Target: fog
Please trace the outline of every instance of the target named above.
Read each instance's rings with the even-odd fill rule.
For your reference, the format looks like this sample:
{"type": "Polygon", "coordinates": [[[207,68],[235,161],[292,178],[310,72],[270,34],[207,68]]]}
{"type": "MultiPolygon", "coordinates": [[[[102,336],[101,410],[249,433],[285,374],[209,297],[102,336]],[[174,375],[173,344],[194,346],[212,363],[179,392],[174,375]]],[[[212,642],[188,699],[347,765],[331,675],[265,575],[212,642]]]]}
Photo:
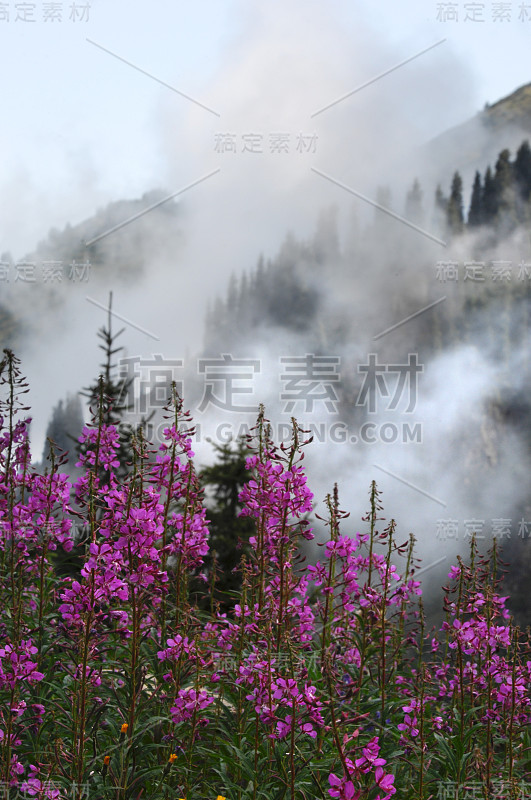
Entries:
{"type": "MultiPolygon", "coordinates": [[[[3,301],[25,326],[16,349],[31,388],[33,454],[39,459],[50,414],[59,400],[94,381],[101,358],[95,333],[104,323],[109,291],[113,290],[114,328],[126,327],[120,339],[130,357],[184,360],[184,399],[204,433],[195,447],[200,464],[213,457],[207,435],[213,436],[220,423],[239,424],[235,412],[197,411],[198,360],[203,354],[206,306],[226,294],[230,276],[255,270],[259,255],[274,262],[280,252],[294,263],[305,286],[320,298],[308,331],[277,324],[240,331],[229,353],[261,362],[253,383],[252,406],[262,402],[277,428],[291,417],[279,392],[279,359],[312,353],[337,358],[342,380],[351,380],[350,410],[343,395],[332,412],[317,400],[311,410],[299,400],[291,413],[302,423],[324,424],[325,435],[307,448],[308,479],[322,514],[324,496],[338,483],[341,505],[352,513],[344,532],[356,533],[367,510],[371,479],[383,490],[384,516],[398,520],[397,537],[402,542],[413,531],[424,565],[440,562],[427,576],[439,587],[457,551],[466,555],[465,521],[484,520],[485,547],[490,543],[491,520],[511,518],[512,533],[528,497],[529,452],[514,426],[494,423],[489,409],[503,386],[511,393],[527,389],[528,327],[511,332],[506,353],[492,344],[497,302],[467,314],[467,341],[442,337],[439,349],[427,344],[427,333],[462,318],[465,301],[476,289],[436,280],[437,261],[473,261],[481,252],[487,261],[529,258],[526,239],[516,236],[497,251],[471,235],[448,247],[432,202],[437,181],[449,190],[451,152],[438,160],[426,142],[479,110],[475,75],[442,37],[426,41],[422,56],[390,42],[360,14],[355,25],[343,2],[330,7],[294,0],[251,7],[239,2],[240,20],[207,81],[192,80],[193,100],[160,91],[153,119],[151,143],[160,166],[157,184],[144,187],[174,198],[111,233],[114,221],[75,230],[73,249],[98,236],[106,269],[92,269],[88,283],[1,284],[3,301]],[[381,364],[406,364],[409,353],[417,353],[421,366],[414,412],[380,403],[369,419],[375,431],[390,423],[400,432],[398,441],[351,441],[366,417],[356,401],[362,380],[358,369],[375,352],[381,364]],[[416,177],[424,191],[423,218],[409,225],[376,207],[379,187],[388,186],[392,192],[385,208],[404,219],[405,195],[416,177]],[[322,243],[323,259],[306,264],[299,248],[322,243]],[[422,426],[421,442],[400,441],[405,424],[422,426]],[[347,441],[331,441],[330,425],[341,420],[348,425],[347,441]],[[445,535],[441,520],[459,521],[459,534],[445,535]],[[122,264],[135,264],[130,273],[112,267],[118,254],[122,264]],[[296,245],[289,253],[288,231],[296,245]]],[[[79,223],[113,200],[102,188],[95,157],[89,152],[76,159],[85,166],[73,184],[55,189],[50,200],[56,227],[79,223]]],[[[27,173],[4,182],[4,218],[13,232],[13,244],[5,244],[17,260],[34,253],[37,243],[17,226],[17,217],[30,208],[37,216],[44,200],[27,173]]],[[[97,47],[91,53],[111,83],[128,68],[97,47]]],[[[169,53],[166,78],[174,72],[182,92],[187,92],[177,54],[169,53]]],[[[493,153],[505,146],[503,138],[488,141],[493,153]]],[[[250,425],[253,413],[240,416],[250,425]]]]}

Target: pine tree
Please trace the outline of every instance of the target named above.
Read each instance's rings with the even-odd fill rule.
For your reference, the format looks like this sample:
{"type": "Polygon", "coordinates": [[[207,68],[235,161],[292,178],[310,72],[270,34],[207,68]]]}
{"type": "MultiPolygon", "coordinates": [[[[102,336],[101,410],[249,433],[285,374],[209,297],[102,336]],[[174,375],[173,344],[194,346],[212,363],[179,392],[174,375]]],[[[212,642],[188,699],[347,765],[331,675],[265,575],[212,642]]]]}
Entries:
{"type": "MultiPolygon", "coordinates": [[[[108,319],[107,327],[103,326],[98,332],[98,336],[103,340],[104,344],[98,346],[104,351],[105,359],[101,366],[102,372],[96,382],[78,393],[88,399],[91,412],[106,425],[114,425],[118,429],[120,436],[117,456],[120,466],[112,471],[119,480],[125,478],[129,473],[132,456],[132,438],[140,425],[145,426],[151,417],[142,420],[139,426],[134,426],[123,421],[124,414],[132,408],[124,400],[134,379],[117,381],[115,373],[116,367],[112,358],[124,348],[115,346],[116,340],[124,329],[115,334],[112,331],[112,291],[109,296],[108,319]]],[[[77,537],[74,549],[69,553],[64,553],[58,550],[53,563],[58,575],[78,576],[84,562],[86,543],[86,531],[77,537]]],[[[100,466],[100,481],[103,486],[109,481],[109,471],[100,466]]],[[[86,446],[76,441],[77,456],[86,453],[86,446]]]]}
{"type": "MultiPolygon", "coordinates": [[[[240,594],[242,579],[240,573],[237,569],[242,555],[250,553],[249,537],[255,530],[252,518],[239,516],[242,507],[239,501],[239,493],[250,477],[244,461],[249,453],[244,440],[240,439],[236,442],[222,445],[214,444],[218,460],[211,466],[204,468],[200,474],[202,485],[211,490],[212,504],[207,513],[210,534],[209,543],[210,550],[204,561],[203,569],[213,582],[214,556],[216,558],[214,595],[201,598],[199,605],[205,609],[214,601],[218,601],[223,612],[233,607],[240,594]]],[[[204,585],[197,581],[191,590],[204,594],[204,585]]]]}
{"type": "Polygon", "coordinates": [[[498,197],[496,184],[490,166],[488,166],[485,173],[483,184],[482,202],[483,216],[483,220],[485,224],[492,224],[497,216],[498,208],[498,197]]]}
{"type": "Polygon", "coordinates": [[[53,409],[52,416],[48,424],[43,454],[43,463],[47,460],[50,453],[50,440],[52,441],[56,449],[69,453],[68,464],[72,467],[77,459],[72,454],[78,439],[82,432],[84,423],[80,397],[68,395],[65,405],[61,399],[57,406],[53,409]]]}
{"type": "Polygon", "coordinates": [[[498,193],[501,195],[503,191],[512,185],[514,175],[513,170],[513,166],[510,160],[510,153],[509,149],[504,149],[499,154],[495,167],[495,173],[494,177],[497,185],[498,193]]]}
{"type": "Polygon", "coordinates": [[[480,172],[476,170],[468,215],[468,225],[471,227],[477,227],[483,223],[483,190],[480,172]]]}
{"type": "Polygon", "coordinates": [[[464,226],[463,199],[462,190],[462,178],[457,170],[453,176],[450,196],[447,207],[447,224],[451,233],[455,235],[462,233],[464,226]]]}
{"type": "Polygon", "coordinates": [[[517,195],[517,214],[520,222],[527,221],[529,214],[529,206],[531,199],[531,149],[528,140],[524,140],[517,152],[513,168],[517,195]]]}
{"type": "Polygon", "coordinates": [[[513,230],[517,223],[515,179],[513,165],[510,160],[510,152],[507,148],[500,152],[496,163],[494,179],[498,203],[497,220],[497,224],[499,229],[502,233],[506,234],[513,230]]]}
{"type": "MultiPolygon", "coordinates": [[[[120,379],[116,374],[116,365],[113,361],[113,357],[124,350],[122,346],[115,347],[116,339],[125,331],[124,327],[117,333],[112,332],[112,291],[109,296],[108,320],[107,327],[103,326],[98,332],[98,336],[104,341],[99,346],[105,355],[105,361],[101,364],[102,372],[97,381],[89,387],[85,387],[79,394],[87,398],[92,412],[98,415],[101,398],[103,398],[101,416],[103,424],[116,426],[120,434],[119,447],[117,458],[121,466],[114,471],[118,479],[125,477],[128,473],[132,453],[131,446],[132,437],[136,429],[141,426],[145,426],[153,416],[154,412],[147,418],[142,419],[139,425],[134,425],[124,422],[123,417],[132,408],[132,404],[126,402],[129,391],[134,381],[134,377],[120,379]]],[[[84,453],[84,446],[78,446],[79,453],[84,453]]],[[[104,470],[101,477],[105,481],[107,474],[104,470]]]]}

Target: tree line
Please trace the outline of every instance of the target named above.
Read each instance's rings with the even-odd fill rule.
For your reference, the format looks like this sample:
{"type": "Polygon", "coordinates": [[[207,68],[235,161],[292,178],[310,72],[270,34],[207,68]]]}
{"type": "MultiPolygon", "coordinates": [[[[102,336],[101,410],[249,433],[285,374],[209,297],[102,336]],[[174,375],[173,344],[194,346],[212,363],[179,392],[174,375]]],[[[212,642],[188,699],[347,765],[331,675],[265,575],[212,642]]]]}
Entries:
{"type": "Polygon", "coordinates": [[[527,222],[531,219],[530,199],[531,195],[531,149],[528,140],[523,140],[513,161],[509,149],[504,149],[499,153],[494,169],[489,164],[483,176],[476,170],[467,214],[465,219],[462,177],[457,170],[453,175],[449,198],[444,197],[440,186],[437,187],[435,200],[436,206],[444,215],[449,233],[456,235],[463,233],[465,229],[472,230],[484,226],[491,226],[499,235],[507,235],[520,224],[527,222]]]}

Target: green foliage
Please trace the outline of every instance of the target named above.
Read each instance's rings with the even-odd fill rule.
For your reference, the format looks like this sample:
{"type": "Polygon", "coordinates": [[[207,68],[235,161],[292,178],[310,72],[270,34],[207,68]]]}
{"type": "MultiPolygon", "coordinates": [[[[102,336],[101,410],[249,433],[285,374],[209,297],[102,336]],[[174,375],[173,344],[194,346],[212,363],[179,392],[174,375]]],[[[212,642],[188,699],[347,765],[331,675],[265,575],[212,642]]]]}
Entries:
{"type": "Polygon", "coordinates": [[[495,168],[495,173],[494,177],[498,207],[498,211],[497,226],[501,235],[506,235],[512,231],[516,226],[518,222],[516,210],[516,196],[515,177],[513,165],[510,159],[510,152],[507,148],[500,152],[495,168]]]}
{"type": "Polygon", "coordinates": [[[517,193],[517,208],[518,218],[520,222],[526,222],[529,218],[529,207],[531,199],[531,148],[528,140],[524,140],[517,152],[514,164],[514,176],[517,193]]]}
{"type": "Polygon", "coordinates": [[[489,165],[486,170],[483,183],[482,203],[483,211],[483,223],[488,224],[493,223],[496,217],[498,210],[498,194],[495,180],[492,174],[492,171],[489,165]]]}
{"type": "Polygon", "coordinates": [[[457,170],[453,176],[450,196],[446,211],[448,228],[452,234],[457,235],[463,232],[464,226],[463,199],[462,189],[463,187],[462,178],[457,170]]]}
{"type": "MultiPolygon", "coordinates": [[[[124,401],[133,382],[133,378],[119,380],[116,374],[116,365],[113,361],[114,357],[125,349],[121,346],[115,346],[117,338],[124,332],[124,327],[117,333],[112,332],[112,291],[109,295],[108,318],[107,327],[103,326],[98,332],[98,337],[104,342],[98,346],[104,352],[105,358],[101,366],[102,371],[97,381],[79,393],[88,399],[89,408],[94,409],[98,407],[102,424],[116,426],[120,434],[120,446],[116,457],[120,463],[117,473],[118,478],[124,478],[129,474],[132,455],[132,437],[139,426],[135,427],[122,421],[124,414],[130,410],[131,406],[124,401]]],[[[107,472],[102,466],[101,475],[104,481],[108,477],[107,472]]],[[[78,445],[78,454],[84,453],[86,448],[82,445],[78,445]]],[[[142,421],[141,425],[145,426],[152,416],[142,421]]]]}
{"type": "Polygon", "coordinates": [[[481,176],[478,170],[476,171],[468,215],[468,227],[477,227],[483,223],[482,187],[481,176]]]}
{"type": "MultiPolygon", "coordinates": [[[[219,602],[222,611],[226,611],[234,606],[241,593],[242,577],[238,569],[242,557],[249,554],[248,539],[255,529],[251,518],[239,516],[242,506],[238,498],[241,490],[249,477],[245,462],[246,456],[250,453],[243,438],[233,444],[213,445],[218,459],[213,465],[203,468],[200,474],[200,479],[211,499],[208,505],[208,513],[210,536],[210,550],[205,559],[205,568],[213,586],[205,597],[204,585],[201,593],[203,597],[196,598],[201,608],[208,608],[212,602],[219,602]]],[[[198,584],[194,583],[193,591],[199,589],[198,584]]]]}

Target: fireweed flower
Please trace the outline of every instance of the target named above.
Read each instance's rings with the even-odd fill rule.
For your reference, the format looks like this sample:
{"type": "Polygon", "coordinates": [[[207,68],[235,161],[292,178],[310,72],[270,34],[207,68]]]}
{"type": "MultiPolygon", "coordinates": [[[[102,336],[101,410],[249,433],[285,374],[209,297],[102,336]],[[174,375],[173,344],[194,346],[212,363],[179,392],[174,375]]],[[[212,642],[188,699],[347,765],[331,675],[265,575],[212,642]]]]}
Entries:
{"type": "Polygon", "coordinates": [[[317,735],[314,726],[322,727],[325,721],[322,714],[323,704],[316,696],[316,687],[304,683],[302,689],[295,679],[276,676],[274,665],[264,661],[254,660],[255,654],[240,668],[240,675],[236,682],[240,684],[244,683],[254,688],[245,698],[254,704],[255,711],[263,724],[268,726],[276,722],[276,733],[269,733],[269,739],[284,739],[291,730],[294,709],[296,713],[294,723],[301,733],[315,739],[317,735]],[[292,712],[284,716],[279,716],[284,709],[292,712]]]}
{"type": "MultiPolygon", "coordinates": [[[[396,791],[394,785],[394,776],[389,773],[385,773],[382,767],[386,764],[386,760],[378,756],[380,748],[377,735],[365,745],[361,745],[362,755],[353,762],[351,758],[346,758],[346,763],[351,776],[358,785],[363,781],[362,776],[369,774],[374,771],[374,779],[377,785],[385,791],[385,795],[377,795],[378,800],[388,800],[396,791]]],[[[340,779],[332,773],[329,777],[329,782],[333,788],[329,790],[330,796],[340,798],[361,797],[361,790],[355,788],[355,783],[350,779],[346,778],[340,779]]]]}
{"type": "Polygon", "coordinates": [[[350,758],[346,758],[346,763],[350,773],[350,777],[339,778],[335,773],[331,773],[328,779],[331,787],[328,791],[331,797],[338,798],[338,800],[357,800],[366,795],[364,787],[366,782],[362,776],[374,771],[374,782],[386,793],[382,795],[378,794],[375,800],[389,800],[396,792],[394,785],[394,775],[385,772],[382,768],[386,760],[378,757],[379,748],[377,736],[362,748],[363,755],[353,763],[350,758]]]}
{"type": "Polygon", "coordinates": [[[207,707],[215,701],[215,697],[209,697],[206,691],[202,690],[198,692],[192,688],[179,689],[172,708],[169,709],[174,723],[178,723],[192,718],[193,714],[207,707]]]}
{"type": "Polygon", "coordinates": [[[76,467],[84,466],[92,468],[96,465],[96,450],[98,450],[99,463],[105,470],[109,471],[113,468],[118,468],[120,464],[116,456],[119,449],[119,433],[114,425],[110,425],[102,424],[99,428],[85,426],[82,435],[78,438],[79,443],[87,446],[87,452],[79,457],[76,467]]]}
{"type": "MultiPolygon", "coordinates": [[[[218,656],[232,654],[239,666],[236,682],[272,739],[284,739],[294,730],[298,741],[311,745],[323,723],[327,704],[319,699],[320,676],[313,687],[300,662],[315,641],[316,608],[322,613],[321,599],[311,608],[306,597],[310,580],[331,594],[329,653],[334,657],[338,675],[344,675],[346,664],[368,667],[355,643],[359,643],[360,607],[366,606],[361,621],[383,620],[385,612],[419,595],[419,582],[403,579],[381,554],[372,553],[372,562],[358,551],[367,544],[368,536],[340,537],[326,545],[326,558],[335,560],[334,584],[328,589],[329,566],[318,564],[303,576],[292,576],[291,547],[299,533],[313,539],[304,518],[313,500],[300,465],[291,464],[269,445],[247,462],[254,474],[242,493],[247,515],[256,518],[258,531],[252,543],[256,555],[260,548],[265,557],[265,581],[260,605],[254,590],[238,603],[232,619],[216,612],[216,622],[205,623],[195,640],[187,638],[190,628],[168,628],[163,641],[154,610],[167,590],[168,573],[162,569],[163,556],[170,555],[185,569],[196,568],[208,550],[208,528],[193,465],[190,441],[173,426],[166,429],[166,439],[155,465],[146,462],[142,480],[118,485],[115,479],[117,437],[109,426],[100,441],[99,466],[109,472],[109,487],[101,487],[92,473],[92,504],[98,510],[80,580],[66,579],[60,585],[61,630],[76,644],[80,630],[89,638],[86,672],[76,662],[59,671],[91,689],[91,700],[101,703],[92,690],[102,682],[119,692],[113,673],[100,666],[109,650],[105,636],[132,636],[131,602],[135,601],[136,622],[147,636],[152,624],[159,660],[191,662],[207,674],[218,656]],[[280,621],[284,627],[278,660],[263,657],[280,621]],[[284,641],[290,644],[290,670],[283,673],[284,641]],[[365,574],[370,566],[373,577],[372,586],[365,586],[365,574]],[[286,570],[281,585],[279,568],[286,570]],[[166,551],[160,548],[165,535],[166,551]],[[342,651],[333,648],[341,641],[342,651]]],[[[447,698],[460,689],[460,677],[467,697],[476,698],[491,685],[491,720],[524,725],[529,718],[528,688],[531,680],[531,661],[524,667],[500,653],[512,646],[504,599],[476,589],[459,599],[459,609],[449,605],[449,663],[433,668],[434,696],[423,695],[426,703],[434,703],[431,726],[447,732],[447,698]]],[[[69,521],[59,518],[68,513],[69,482],[57,474],[39,480],[23,470],[28,466],[27,425],[16,427],[17,441],[8,476],[0,476],[0,519],[10,520],[1,534],[3,547],[16,540],[23,574],[35,574],[33,555],[61,544],[67,550],[70,539],[69,521]],[[26,500],[8,508],[7,500],[11,486],[26,500]]],[[[29,639],[16,646],[8,642],[0,648],[0,689],[16,691],[16,700],[5,708],[18,727],[11,729],[9,745],[19,746],[27,728],[45,715],[44,705],[32,704],[30,690],[43,676],[33,658],[37,652],[29,639]]],[[[329,775],[329,796],[341,798],[390,797],[395,793],[394,776],[385,772],[377,737],[361,744],[366,728],[359,726],[356,749],[346,758],[347,776],[329,775]]],[[[167,705],[174,723],[186,722],[216,700],[205,691],[181,687],[167,705]]],[[[418,736],[419,701],[411,695],[401,710],[406,714],[398,727],[405,738],[418,736]]],[[[31,773],[24,785],[29,795],[55,798],[56,789],[38,779],[38,769],[30,767],[31,773]]],[[[396,675],[389,677],[389,691],[406,699],[415,686],[408,677],[396,675]]],[[[91,472],[97,463],[95,429],[86,434],[85,468],[91,472]]],[[[13,753],[8,776],[17,787],[25,769],[13,753]]],[[[336,702],[348,702],[346,691],[351,687],[338,682],[336,702]]],[[[8,735],[1,711],[0,743],[4,750],[8,735]]],[[[172,673],[166,672],[164,689],[176,691],[172,673]]],[[[5,467],[7,441],[0,438],[0,461],[5,467]]],[[[162,738],[169,750],[177,750],[172,734],[162,738]]],[[[91,481],[86,478],[79,495],[86,497],[91,481]]],[[[110,763],[110,756],[104,756],[102,774],[110,763]]],[[[124,723],[119,737],[125,737],[129,724],[124,723]]],[[[172,752],[166,765],[173,764],[177,756],[172,752]]],[[[462,570],[456,568],[453,577],[460,577],[462,570]]]]}
{"type": "MultiPolygon", "coordinates": [[[[404,717],[404,722],[397,725],[398,730],[402,731],[405,735],[407,733],[409,736],[414,737],[418,736],[420,730],[416,727],[417,723],[417,718],[406,713],[404,717]]],[[[405,741],[407,736],[402,736],[400,741],[405,741]]]]}
{"type": "MultiPolygon", "coordinates": [[[[172,511],[167,522],[167,542],[165,554],[176,557],[185,568],[189,570],[197,568],[203,564],[203,558],[208,552],[208,541],[209,533],[206,520],[206,510],[203,506],[202,495],[195,469],[191,458],[193,454],[189,432],[178,430],[174,425],[164,429],[165,440],[160,446],[155,465],[150,470],[150,481],[161,497],[167,492],[174,501],[183,503],[184,511],[172,511]],[[180,459],[184,454],[185,460],[180,459]]],[[[181,420],[190,421],[189,413],[181,415],[181,420]]],[[[179,401],[178,412],[183,405],[179,401]]]]}
{"type": "Polygon", "coordinates": [[[61,800],[65,796],[61,794],[60,789],[51,781],[41,781],[38,777],[40,769],[31,763],[29,769],[31,776],[20,784],[20,791],[31,796],[36,796],[50,800],[61,800]]]}
{"type": "Polygon", "coordinates": [[[187,659],[194,661],[197,659],[197,650],[195,642],[190,642],[187,636],[183,638],[181,634],[177,634],[175,637],[167,640],[168,648],[157,653],[159,660],[171,660],[176,661],[180,658],[182,654],[186,654],[187,659]]]}
{"type": "Polygon", "coordinates": [[[9,687],[13,690],[19,683],[23,686],[27,683],[31,685],[43,679],[45,675],[37,670],[37,663],[31,660],[31,656],[35,655],[38,651],[36,647],[32,645],[31,639],[23,640],[17,648],[9,643],[0,648],[0,688],[9,687]]]}
{"type": "MultiPolygon", "coordinates": [[[[377,785],[387,793],[384,797],[389,798],[396,793],[396,789],[393,785],[394,781],[394,776],[389,773],[384,773],[382,767],[378,766],[375,771],[375,778],[377,785]]],[[[380,799],[385,800],[385,798],[380,799]]]]}
{"type": "Polygon", "coordinates": [[[460,567],[452,566],[448,575],[448,577],[452,580],[458,580],[461,574],[461,570],[460,567]]]}
{"type": "Polygon", "coordinates": [[[362,757],[355,759],[355,767],[364,770],[368,767],[373,767],[382,766],[386,763],[385,759],[378,757],[378,753],[380,749],[378,742],[378,737],[374,737],[369,742],[369,743],[362,748],[362,757]]]}
{"type": "MultiPolygon", "coordinates": [[[[19,777],[24,774],[24,767],[19,761],[16,754],[12,755],[10,770],[11,780],[9,785],[14,787],[19,785],[19,777]]],[[[15,746],[21,745],[21,740],[16,740],[11,743],[15,746]]]]}
{"type": "Polygon", "coordinates": [[[32,704],[31,707],[34,711],[35,716],[39,725],[40,724],[42,723],[42,719],[45,713],[45,709],[44,705],[40,704],[32,704]]]}
{"type": "Polygon", "coordinates": [[[188,510],[186,517],[181,513],[173,513],[168,522],[168,530],[173,540],[166,546],[166,552],[171,555],[181,556],[182,562],[187,569],[192,569],[203,564],[203,558],[209,551],[208,539],[209,533],[206,521],[206,510],[198,504],[188,510]]]}
{"type": "MultiPolygon", "coordinates": [[[[298,579],[293,573],[292,559],[295,554],[295,546],[299,535],[308,540],[314,539],[305,519],[306,514],[312,510],[313,495],[306,485],[306,477],[299,463],[294,462],[297,453],[301,460],[303,454],[294,446],[287,456],[277,450],[268,438],[262,414],[257,428],[262,431],[260,456],[254,454],[246,459],[246,467],[251,473],[250,479],[240,492],[239,499],[243,506],[240,516],[249,516],[256,520],[257,534],[248,539],[253,550],[252,567],[255,576],[261,573],[259,597],[261,619],[255,622],[259,629],[272,631],[274,637],[286,636],[289,630],[290,638],[303,646],[311,643],[314,632],[314,616],[306,591],[308,584],[307,576],[298,579]]],[[[247,627],[246,633],[256,633],[256,629],[247,627]]]]}
{"type": "MultiPolygon", "coordinates": [[[[289,465],[281,463],[273,447],[269,443],[262,460],[256,455],[246,458],[246,467],[255,474],[240,492],[239,499],[245,505],[240,516],[251,516],[258,520],[265,519],[264,542],[265,551],[274,563],[278,563],[277,549],[280,544],[288,544],[290,536],[290,526],[302,519],[312,508],[313,495],[306,485],[306,477],[300,465],[295,464],[289,465]]],[[[299,526],[301,535],[308,540],[313,539],[313,533],[304,526],[299,526]]],[[[249,540],[255,550],[259,543],[254,535],[249,540]]]]}
{"type": "Polygon", "coordinates": [[[30,778],[20,784],[20,790],[30,796],[37,796],[40,798],[47,798],[47,800],[60,800],[61,796],[61,792],[58,788],[54,788],[52,783],[48,781],[43,782],[37,778],[30,778]]]}
{"type": "Polygon", "coordinates": [[[60,595],[60,599],[64,601],[62,605],[58,609],[64,620],[68,625],[76,627],[83,628],[85,624],[85,617],[88,611],[92,609],[94,602],[104,601],[105,593],[103,589],[96,589],[93,596],[90,585],[82,584],[74,578],[71,582],[70,588],[66,588],[60,595]]]}
{"type": "Polygon", "coordinates": [[[277,456],[273,451],[269,451],[269,457],[265,462],[261,462],[257,456],[251,456],[246,459],[246,466],[248,470],[254,470],[257,475],[256,479],[251,479],[240,492],[240,500],[246,504],[246,515],[258,517],[264,505],[271,511],[271,526],[281,523],[284,515],[283,511],[288,510],[297,520],[312,510],[312,503],[313,495],[306,486],[306,478],[300,466],[293,465],[286,470],[280,462],[271,460],[277,456]]]}
{"type": "Polygon", "coordinates": [[[329,776],[329,782],[332,788],[328,790],[331,797],[339,798],[337,800],[359,800],[361,797],[361,789],[356,789],[353,782],[350,780],[345,778],[341,779],[332,772],[329,776]]]}
{"type": "MultiPolygon", "coordinates": [[[[95,687],[101,686],[101,673],[97,671],[93,668],[88,665],[85,670],[85,676],[88,683],[95,687]]],[[[81,665],[78,665],[75,670],[74,677],[77,681],[81,679],[82,673],[81,665]]]]}

